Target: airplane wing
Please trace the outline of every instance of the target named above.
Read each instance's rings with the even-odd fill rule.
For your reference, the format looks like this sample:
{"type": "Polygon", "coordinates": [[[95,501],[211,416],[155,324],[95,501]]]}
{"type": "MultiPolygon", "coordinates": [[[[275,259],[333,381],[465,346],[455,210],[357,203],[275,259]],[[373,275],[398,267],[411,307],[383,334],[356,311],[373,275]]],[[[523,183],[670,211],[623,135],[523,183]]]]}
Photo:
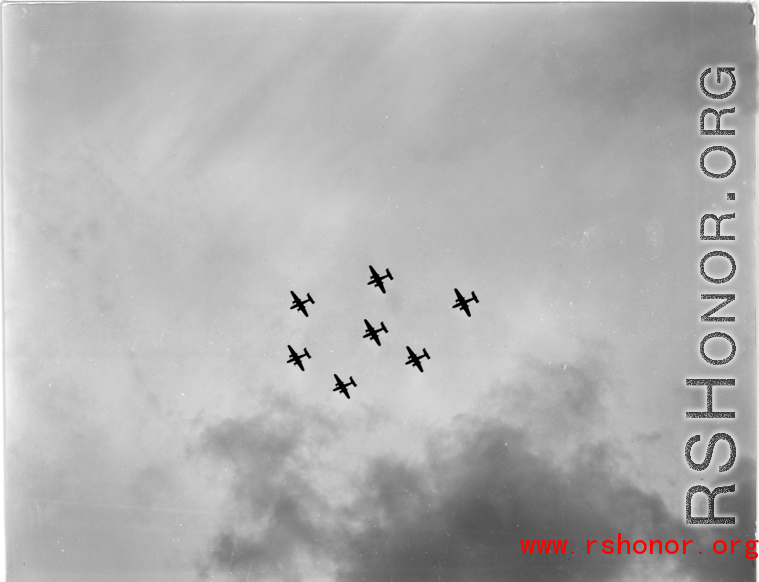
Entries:
{"type": "Polygon", "coordinates": [[[291,358],[297,359],[297,354],[294,350],[290,345],[286,346],[288,347],[290,354],[291,358]]]}
{"type": "Polygon", "coordinates": [[[377,279],[379,276],[378,274],[373,267],[374,266],[369,266],[372,276],[373,279],[377,279]]]}
{"type": "Polygon", "coordinates": [[[461,303],[460,308],[461,309],[466,313],[468,317],[471,317],[471,313],[469,308],[466,302],[462,302],[464,303],[461,303]]]}
{"type": "Polygon", "coordinates": [[[464,298],[457,288],[454,289],[457,298],[457,302],[460,303],[464,302],[465,299],[464,298]]]}
{"type": "Polygon", "coordinates": [[[294,363],[302,370],[300,371],[305,371],[303,364],[300,359],[296,359],[294,363]]]}
{"type": "Polygon", "coordinates": [[[300,300],[296,294],[292,291],[290,291],[291,295],[293,299],[296,303],[300,303],[300,300]]]}
{"type": "Polygon", "coordinates": [[[342,382],[337,375],[338,374],[334,374],[334,377],[338,385],[344,384],[342,382]]]}
{"type": "Polygon", "coordinates": [[[381,290],[384,295],[386,292],[384,285],[381,279],[378,278],[375,283],[377,287],[381,290]]]}

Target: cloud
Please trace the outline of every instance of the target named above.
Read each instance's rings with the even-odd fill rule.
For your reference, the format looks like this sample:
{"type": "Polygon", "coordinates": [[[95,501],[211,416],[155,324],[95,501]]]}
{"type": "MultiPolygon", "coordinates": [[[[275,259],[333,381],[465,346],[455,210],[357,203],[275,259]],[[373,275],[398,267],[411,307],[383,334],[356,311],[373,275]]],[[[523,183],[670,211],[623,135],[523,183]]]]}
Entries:
{"type": "MultiPolygon", "coordinates": [[[[246,521],[236,527],[229,523],[216,537],[200,573],[205,576],[224,571],[241,580],[254,573],[260,579],[298,579],[313,577],[315,570],[340,581],[419,580],[576,580],[593,581],[630,579],[705,580],[718,573],[728,579],[750,579],[753,563],[740,556],[715,556],[710,543],[719,536],[744,539],[751,534],[748,524],[727,530],[686,527],[681,516],[672,515],[659,494],[633,484],[632,475],[625,472],[625,453],[620,443],[606,440],[592,429],[603,416],[605,395],[612,387],[608,362],[601,358],[567,366],[527,359],[524,379],[500,387],[502,403],[519,403],[519,413],[510,418],[502,412],[461,416],[430,437],[426,453],[421,459],[407,459],[393,452],[370,459],[360,477],[331,496],[311,480],[326,468],[310,461],[338,430],[328,422],[320,437],[306,429],[298,405],[285,399],[277,415],[260,414],[248,420],[227,420],[205,431],[203,451],[234,463],[233,495],[247,506],[246,521]],[[617,540],[618,533],[626,540],[694,540],[687,555],[602,555],[600,545],[604,539],[617,540]],[[524,555],[521,540],[568,539],[568,555],[524,555]],[[586,554],[588,540],[599,540],[586,554]],[[551,425],[557,434],[548,439],[551,425]]],[[[737,501],[752,504],[749,493],[718,506],[721,514],[753,515],[753,507],[732,507],[737,501]]],[[[754,466],[749,460],[733,473],[742,491],[751,492],[754,466]]]]}
{"type": "Polygon", "coordinates": [[[334,437],[334,424],[316,410],[297,404],[292,398],[276,396],[269,392],[261,411],[250,418],[227,419],[205,430],[201,436],[199,451],[232,466],[231,499],[242,515],[236,524],[226,524],[213,541],[209,555],[198,567],[201,578],[206,578],[214,568],[226,572],[289,580],[301,579],[296,565],[299,555],[315,556],[323,553],[331,532],[318,521],[319,514],[328,512],[328,501],[310,478],[313,474],[319,449],[334,437]]]}
{"type": "MultiPolygon", "coordinates": [[[[628,476],[616,469],[615,447],[597,441],[580,447],[569,460],[569,469],[557,465],[548,456],[529,452],[529,431],[514,428],[498,420],[484,421],[472,418],[452,432],[463,445],[450,456],[443,445],[436,445],[426,462],[414,466],[388,459],[376,460],[364,484],[365,492],[360,502],[361,525],[357,534],[348,538],[341,557],[338,579],[346,581],[403,580],[555,580],[617,580],[627,576],[639,579],[644,569],[653,568],[646,579],[704,579],[721,572],[723,579],[749,579],[753,571],[750,563],[741,556],[713,556],[710,542],[720,534],[684,527],[682,520],[671,514],[657,494],[630,485],[628,476]],[[607,539],[616,540],[619,533],[627,540],[695,540],[688,556],[601,555],[600,543],[607,539]],[[520,540],[569,539],[568,547],[575,555],[523,555],[520,540]],[[585,555],[587,539],[598,540],[590,555],[585,555]],[[694,553],[701,549],[708,559],[694,553]]],[[[746,468],[740,480],[750,481],[751,468],[746,468]]],[[[751,508],[742,508],[739,515],[753,515],[751,508]]],[[[732,530],[727,536],[743,539],[732,530]]]]}

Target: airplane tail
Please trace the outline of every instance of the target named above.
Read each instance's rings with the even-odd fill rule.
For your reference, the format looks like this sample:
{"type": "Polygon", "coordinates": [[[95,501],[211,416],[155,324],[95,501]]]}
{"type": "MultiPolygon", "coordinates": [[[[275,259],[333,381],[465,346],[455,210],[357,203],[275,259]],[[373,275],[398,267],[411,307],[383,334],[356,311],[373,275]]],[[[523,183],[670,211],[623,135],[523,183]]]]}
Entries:
{"type": "Polygon", "coordinates": [[[315,303],[310,294],[311,293],[307,293],[307,301],[311,302],[312,304],[316,304],[315,303]]]}
{"type": "Polygon", "coordinates": [[[305,356],[306,356],[310,359],[311,357],[307,349],[307,348],[304,347],[304,352],[305,356]]]}
{"type": "Polygon", "coordinates": [[[428,353],[427,352],[426,348],[423,348],[423,355],[428,359],[430,359],[430,357],[428,353]]]}
{"type": "Polygon", "coordinates": [[[479,303],[479,301],[473,290],[472,292],[472,299],[477,303],[479,303]]]}
{"type": "Polygon", "coordinates": [[[352,386],[356,386],[356,384],[353,378],[351,377],[353,376],[349,376],[350,383],[354,385],[352,386]]]}
{"type": "Polygon", "coordinates": [[[393,280],[393,277],[389,270],[390,269],[386,269],[386,276],[391,280],[393,280]]]}
{"type": "Polygon", "coordinates": [[[381,322],[381,329],[386,333],[388,333],[388,331],[384,323],[385,322],[381,322]]]}

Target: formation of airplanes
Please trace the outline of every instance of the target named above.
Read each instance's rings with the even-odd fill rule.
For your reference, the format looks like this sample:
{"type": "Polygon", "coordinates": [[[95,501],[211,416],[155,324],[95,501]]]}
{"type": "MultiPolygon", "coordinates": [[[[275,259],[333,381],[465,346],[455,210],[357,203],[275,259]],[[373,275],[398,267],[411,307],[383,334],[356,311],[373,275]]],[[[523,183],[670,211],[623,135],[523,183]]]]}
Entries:
{"type": "MultiPolygon", "coordinates": [[[[364,323],[366,327],[366,332],[362,337],[374,342],[381,347],[380,332],[388,333],[388,329],[381,320],[379,327],[374,328],[368,320],[364,318],[364,323]]],[[[473,290],[470,298],[466,298],[455,288],[456,301],[452,308],[464,311],[469,318],[472,314],[468,304],[472,302],[480,303],[473,290]]],[[[423,372],[422,359],[431,359],[425,347],[420,354],[415,353],[410,346],[406,346],[408,354],[408,360],[404,364],[417,368],[422,374],[423,372]]],[[[383,294],[387,294],[383,280],[388,279],[393,281],[393,277],[388,268],[385,275],[381,275],[370,265],[371,276],[368,284],[379,288],[383,294]]],[[[305,358],[311,359],[311,355],[304,346],[302,354],[298,354],[294,348],[288,344],[289,356],[287,363],[291,363],[305,372],[303,362],[305,358]]],[[[293,302],[289,309],[296,309],[308,317],[306,304],[316,304],[308,292],[305,300],[300,299],[294,291],[290,291],[293,302]]],[[[338,392],[350,399],[348,388],[358,386],[351,375],[348,382],[341,380],[338,375],[334,374],[336,385],[332,392],[338,392]]]]}

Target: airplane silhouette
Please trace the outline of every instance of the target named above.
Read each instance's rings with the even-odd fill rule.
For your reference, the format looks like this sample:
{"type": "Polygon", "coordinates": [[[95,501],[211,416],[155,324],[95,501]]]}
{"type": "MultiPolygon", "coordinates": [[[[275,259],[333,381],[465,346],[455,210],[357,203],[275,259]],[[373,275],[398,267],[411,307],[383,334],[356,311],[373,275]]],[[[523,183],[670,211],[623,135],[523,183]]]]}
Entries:
{"type": "Polygon", "coordinates": [[[424,371],[421,364],[421,359],[425,358],[429,360],[430,357],[425,348],[422,355],[418,355],[407,345],[407,350],[409,354],[409,360],[405,363],[406,365],[411,364],[419,369],[420,373],[424,371]]]}
{"type": "Polygon", "coordinates": [[[303,371],[305,371],[301,360],[305,357],[311,358],[307,348],[304,348],[304,353],[300,355],[288,344],[288,348],[290,353],[290,357],[287,361],[287,363],[292,363],[297,366],[303,371]]]}
{"type": "Polygon", "coordinates": [[[292,290],[291,293],[293,300],[293,304],[289,309],[297,309],[303,313],[308,318],[308,314],[305,307],[305,304],[310,302],[312,305],[316,302],[311,298],[310,293],[307,293],[307,300],[301,300],[292,290]]]}
{"type": "Polygon", "coordinates": [[[388,279],[393,280],[393,278],[389,270],[390,269],[386,269],[386,275],[380,276],[371,265],[369,267],[372,274],[370,280],[367,284],[370,285],[374,284],[377,288],[378,286],[384,295],[386,293],[384,285],[382,282],[383,279],[388,279]]]}
{"type": "Polygon", "coordinates": [[[457,298],[456,303],[451,308],[458,308],[462,310],[466,313],[468,317],[471,317],[471,313],[469,308],[467,304],[473,301],[477,303],[480,303],[473,290],[471,299],[465,299],[458,289],[454,289],[457,298]]]}
{"type": "Polygon", "coordinates": [[[388,334],[388,331],[383,321],[378,329],[374,329],[372,326],[368,321],[369,320],[364,319],[367,329],[367,333],[361,337],[365,338],[369,338],[377,343],[379,347],[381,344],[379,337],[379,332],[383,331],[388,334]]]}
{"type": "Polygon", "coordinates": [[[351,375],[349,383],[345,383],[337,376],[339,375],[335,374],[334,375],[336,382],[336,386],[332,391],[339,391],[347,397],[345,398],[351,399],[348,392],[347,387],[351,385],[355,387],[357,386],[351,375]]]}

